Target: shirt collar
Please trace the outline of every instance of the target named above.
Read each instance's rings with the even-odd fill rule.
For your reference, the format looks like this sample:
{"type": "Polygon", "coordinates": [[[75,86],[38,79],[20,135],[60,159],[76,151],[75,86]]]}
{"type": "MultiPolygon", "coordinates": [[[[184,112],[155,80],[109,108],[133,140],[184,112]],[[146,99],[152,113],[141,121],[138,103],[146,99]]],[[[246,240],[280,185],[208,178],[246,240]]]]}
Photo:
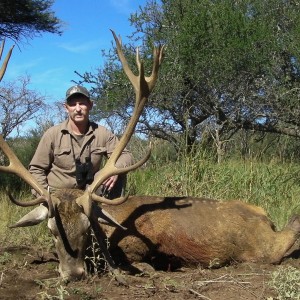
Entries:
{"type": "MultiPolygon", "coordinates": [[[[69,127],[69,117],[68,119],[62,122],[61,125],[61,132],[67,133],[71,134],[71,131],[69,127]]],[[[96,124],[90,121],[89,122],[89,126],[86,134],[85,134],[86,136],[90,135],[94,133],[95,129],[97,126],[96,124]]]]}

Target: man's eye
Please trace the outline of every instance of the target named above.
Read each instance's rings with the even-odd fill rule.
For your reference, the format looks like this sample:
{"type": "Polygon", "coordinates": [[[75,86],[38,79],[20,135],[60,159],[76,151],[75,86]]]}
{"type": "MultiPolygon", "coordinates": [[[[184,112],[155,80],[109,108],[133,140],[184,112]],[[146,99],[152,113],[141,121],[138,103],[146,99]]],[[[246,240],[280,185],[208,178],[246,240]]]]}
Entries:
{"type": "Polygon", "coordinates": [[[69,108],[70,107],[74,107],[78,105],[81,107],[86,107],[87,105],[87,103],[85,102],[72,102],[68,103],[69,108]]]}

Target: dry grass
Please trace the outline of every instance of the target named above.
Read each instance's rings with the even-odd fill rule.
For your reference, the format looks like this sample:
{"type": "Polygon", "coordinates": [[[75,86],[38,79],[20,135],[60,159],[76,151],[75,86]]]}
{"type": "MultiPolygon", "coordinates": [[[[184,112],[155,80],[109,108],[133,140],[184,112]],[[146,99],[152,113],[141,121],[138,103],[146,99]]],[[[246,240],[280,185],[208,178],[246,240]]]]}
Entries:
{"type": "MultiPolygon", "coordinates": [[[[9,226],[13,224],[19,220],[23,216],[33,208],[25,208],[17,206],[11,203],[6,195],[4,191],[0,191],[0,235],[1,247],[8,247],[12,245],[15,246],[19,245],[23,246],[32,245],[39,245],[47,246],[52,244],[51,237],[48,230],[46,220],[37,226],[22,228],[18,228],[10,229],[9,226]]],[[[27,195],[20,194],[19,198],[26,198],[31,196],[27,195]]]]}

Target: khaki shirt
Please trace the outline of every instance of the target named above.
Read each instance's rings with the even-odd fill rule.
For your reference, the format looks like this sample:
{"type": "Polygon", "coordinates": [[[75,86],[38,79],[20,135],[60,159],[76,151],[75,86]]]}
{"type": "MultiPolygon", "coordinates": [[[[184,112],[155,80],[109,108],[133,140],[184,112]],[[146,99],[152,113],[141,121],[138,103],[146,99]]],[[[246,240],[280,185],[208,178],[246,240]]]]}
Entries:
{"type": "MultiPolygon", "coordinates": [[[[44,133],[29,166],[29,170],[37,180],[46,190],[49,186],[53,188],[77,188],[75,173],[75,162],[74,158],[80,157],[81,162],[85,163],[85,158],[90,156],[93,167],[94,174],[100,169],[103,157],[109,158],[116,146],[118,139],[113,133],[104,127],[90,121],[89,129],[83,138],[82,146],[79,144],[76,138],[69,128],[67,119],[66,121],[49,129],[44,133]]],[[[126,148],[122,153],[117,162],[116,166],[120,168],[132,165],[133,161],[131,153],[126,148]]]]}

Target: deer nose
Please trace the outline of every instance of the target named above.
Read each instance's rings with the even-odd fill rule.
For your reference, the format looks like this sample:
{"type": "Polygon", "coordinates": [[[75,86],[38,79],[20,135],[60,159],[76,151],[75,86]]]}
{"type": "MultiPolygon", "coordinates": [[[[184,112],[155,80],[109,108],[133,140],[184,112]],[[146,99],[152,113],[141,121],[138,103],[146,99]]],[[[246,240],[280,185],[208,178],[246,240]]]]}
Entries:
{"type": "Polygon", "coordinates": [[[76,267],[78,268],[74,269],[70,272],[66,273],[62,272],[61,275],[61,276],[65,282],[68,282],[80,280],[84,279],[86,277],[86,273],[85,269],[81,267],[76,267]]]}
{"type": "Polygon", "coordinates": [[[80,280],[85,278],[86,276],[86,272],[84,268],[80,267],[78,267],[75,271],[73,275],[72,273],[72,278],[74,278],[76,280],[80,280]]]}

